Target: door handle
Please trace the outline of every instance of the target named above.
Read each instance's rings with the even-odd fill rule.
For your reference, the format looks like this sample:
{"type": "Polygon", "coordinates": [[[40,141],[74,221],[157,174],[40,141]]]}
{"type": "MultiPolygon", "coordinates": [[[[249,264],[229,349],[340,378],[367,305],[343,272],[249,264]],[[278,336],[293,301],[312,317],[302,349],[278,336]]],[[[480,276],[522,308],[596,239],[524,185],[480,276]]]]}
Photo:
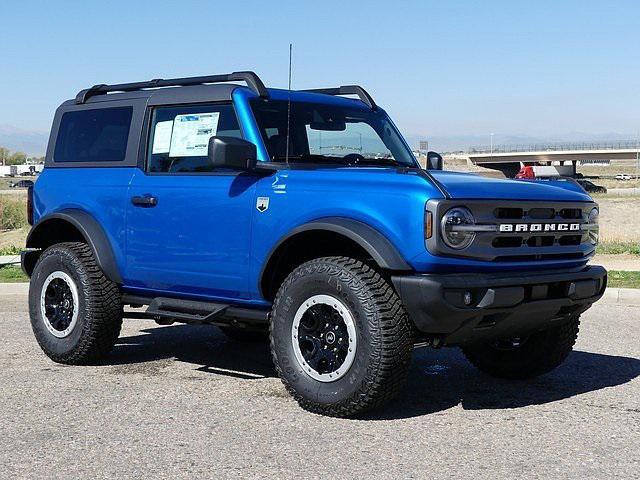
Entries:
{"type": "Polygon", "coordinates": [[[131,198],[132,205],[139,207],[148,208],[155,207],[158,202],[157,198],[149,195],[142,196],[135,196],[131,198]]]}

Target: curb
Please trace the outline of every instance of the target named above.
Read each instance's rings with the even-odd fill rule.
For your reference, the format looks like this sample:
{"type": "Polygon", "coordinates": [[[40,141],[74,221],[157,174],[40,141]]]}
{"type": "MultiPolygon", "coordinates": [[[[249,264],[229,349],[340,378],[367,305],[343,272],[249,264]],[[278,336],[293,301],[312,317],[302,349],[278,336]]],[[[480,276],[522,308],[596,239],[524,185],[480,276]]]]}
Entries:
{"type": "MultiPolygon", "coordinates": [[[[640,306],[640,289],[612,288],[607,288],[607,289],[598,304],[614,304],[634,306],[640,306]]],[[[0,283],[0,296],[11,295],[27,295],[28,291],[29,283],[0,283]]]]}
{"type": "Polygon", "coordinates": [[[21,262],[20,255],[4,255],[0,256],[0,266],[13,265],[18,264],[18,266],[21,262]]]}
{"type": "Polygon", "coordinates": [[[640,305],[640,289],[616,288],[607,288],[600,302],[610,304],[633,305],[640,305]]]}

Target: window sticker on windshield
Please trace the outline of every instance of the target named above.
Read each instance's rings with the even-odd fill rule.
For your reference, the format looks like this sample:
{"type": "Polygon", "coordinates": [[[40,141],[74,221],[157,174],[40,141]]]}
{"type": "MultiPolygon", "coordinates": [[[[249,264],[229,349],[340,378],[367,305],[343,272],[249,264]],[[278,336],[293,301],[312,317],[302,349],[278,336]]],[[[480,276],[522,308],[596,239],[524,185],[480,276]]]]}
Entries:
{"type": "Polygon", "coordinates": [[[170,148],[170,157],[199,156],[207,156],[208,142],[211,137],[216,135],[220,112],[206,113],[177,115],[174,120],[170,148]]]}
{"type": "Polygon", "coordinates": [[[154,137],[152,150],[152,154],[168,153],[170,151],[171,137],[173,126],[173,121],[164,121],[162,122],[158,122],[155,127],[154,137]]]}

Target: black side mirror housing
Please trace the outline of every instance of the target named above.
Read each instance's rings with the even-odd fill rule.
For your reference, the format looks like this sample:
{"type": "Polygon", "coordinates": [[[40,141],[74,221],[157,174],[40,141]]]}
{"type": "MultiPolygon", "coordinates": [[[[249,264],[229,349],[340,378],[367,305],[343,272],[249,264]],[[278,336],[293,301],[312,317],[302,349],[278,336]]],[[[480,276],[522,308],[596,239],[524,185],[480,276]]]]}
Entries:
{"type": "Polygon", "coordinates": [[[427,160],[426,169],[431,170],[443,170],[443,157],[438,153],[430,150],[427,154],[427,160]]]}
{"type": "Polygon", "coordinates": [[[208,157],[211,164],[216,168],[224,168],[247,171],[255,169],[257,162],[257,155],[256,146],[252,143],[246,140],[234,137],[220,136],[214,136],[209,139],[208,148],[208,157]]]}

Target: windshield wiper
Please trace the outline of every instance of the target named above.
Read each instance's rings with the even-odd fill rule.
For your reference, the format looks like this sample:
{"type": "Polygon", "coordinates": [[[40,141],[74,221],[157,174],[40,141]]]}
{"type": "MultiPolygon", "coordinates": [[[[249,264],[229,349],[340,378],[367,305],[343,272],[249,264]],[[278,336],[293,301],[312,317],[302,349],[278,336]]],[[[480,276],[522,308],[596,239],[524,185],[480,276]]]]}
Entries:
{"type": "Polygon", "coordinates": [[[404,165],[396,160],[392,158],[367,158],[363,159],[352,165],[359,166],[363,165],[368,166],[379,166],[377,165],[386,166],[399,166],[404,165]]]}
{"type": "MultiPolygon", "coordinates": [[[[364,158],[358,161],[351,161],[347,158],[313,154],[300,154],[296,155],[289,155],[289,161],[294,162],[307,161],[311,163],[336,164],[352,167],[367,166],[367,167],[374,166],[392,166],[396,167],[405,165],[392,158],[364,158]]],[[[286,156],[275,156],[272,161],[282,162],[286,160],[286,156]]]]}
{"type": "MultiPolygon", "coordinates": [[[[300,161],[307,161],[311,163],[323,163],[334,164],[347,165],[347,162],[341,157],[333,157],[321,155],[309,154],[299,154],[297,155],[289,155],[288,159],[295,162],[300,161]]],[[[281,162],[286,161],[286,156],[275,156],[272,161],[281,162]]]]}

